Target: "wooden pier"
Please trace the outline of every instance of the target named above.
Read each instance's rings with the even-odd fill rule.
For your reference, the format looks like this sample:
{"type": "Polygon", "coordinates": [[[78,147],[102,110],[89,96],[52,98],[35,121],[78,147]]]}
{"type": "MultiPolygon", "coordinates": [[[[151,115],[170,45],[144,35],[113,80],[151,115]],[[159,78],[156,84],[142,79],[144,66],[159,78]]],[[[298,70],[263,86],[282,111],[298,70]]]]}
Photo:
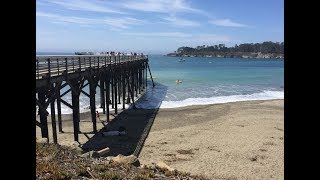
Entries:
{"type": "Polygon", "coordinates": [[[137,96],[145,91],[147,87],[147,75],[149,69],[150,77],[152,77],[148,62],[148,56],[144,55],[127,56],[123,55],[110,55],[106,56],[86,55],[80,55],[76,56],[37,56],[36,61],[36,91],[35,98],[40,122],[36,120],[36,125],[41,128],[41,136],[49,139],[47,117],[49,113],[47,109],[50,104],[50,114],[52,124],[53,142],[57,144],[57,132],[56,121],[58,121],[58,131],[62,133],[63,131],[61,115],[61,103],[72,109],[72,114],[74,134],[74,140],[78,142],[78,135],[80,131],[80,106],[79,101],[80,93],[90,98],[90,109],[93,128],[93,132],[97,134],[96,115],[96,104],[95,95],[98,86],[100,90],[101,107],[109,122],[110,104],[115,114],[118,114],[118,104],[122,103],[122,109],[125,109],[125,104],[132,103],[134,109],[134,96],[137,96]],[[61,98],[71,91],[72,102],[69,103],[61,98]],[[89,85],[89,93],[82,90],[89,85]],[[69,86],[70,88],[64,92],[61,92],[62,89],[69,86]]]}

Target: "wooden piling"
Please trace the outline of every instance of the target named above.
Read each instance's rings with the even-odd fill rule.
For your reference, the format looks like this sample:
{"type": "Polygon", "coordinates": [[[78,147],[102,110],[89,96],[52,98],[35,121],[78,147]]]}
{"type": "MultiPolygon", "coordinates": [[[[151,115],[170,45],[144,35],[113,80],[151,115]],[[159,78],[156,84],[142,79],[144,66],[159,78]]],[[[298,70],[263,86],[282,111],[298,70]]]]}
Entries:
{"type": "Polygon", "coordinates": [[[45,87],[43,88],[41,88],[38,92],[38,97],[40,106],[39,107],[39,112],[41,127],[41,132],[42,138],[47,138],[49,141],[48,128],[47,123],[47,119],[46,106],[45,104],[46,96],[47,91],[45,87]]]}
{"type": "Polygon", "coordinates": [[[114,75],[112,72],[111,79],[111,104],[112,102],[111,106],[114,110],[114,103],[115,105],[114,100],[115,100],[114,95],[114,75]]]}
{"type": "Polygon", "coordinates": [[[71,93],[72,97],[72,104],[73,118],[74,136],[74,141],[79,141],[78,135],[80,130],[79,124],[80,122],[80,112],[79,101],[80,91],[81,90],[77,89],[78,85],[78,83],[75,79],[74,81],[70,81],[71,84],[70,85],[72,89],[71,93]]]}
{"type": "Polygon", "coordinates": [[[64,132],[63,131],[62,128],[62,124],[61,109],[61,101],[60,92],[60,88],[57,92],[57,104],[58,118],[58,128],[60,133],[64,132]]]}
{"type": "Polygon", "coordinates": [[[93,126],[93,132],[96,133],[97,133],[96,118],[97,114],[96,113],[95,96],[96,92],[96,83],[93,79],[93,77],[90,77],[89,85],[90,93],[90,107],[91,115],[93,126]]]}
{"type": "Polygon", "coordinates": [[[125,94],[126,96],[125,88],[126,90],[125,83],[125,72],[123,72],[122,75],[122,100],[123,106],[122,108],[124,111],[125,107],[125,94]]]}
{"type": "Polygon", "coordinates": [[[117,106],[118,108],[117,103],[118,105],[117,100],[117,92],[118,94],[117,87],[117,80],[116,76],[118,74],[115,74],[115,76],[113,78],[114,82],[113,80],[114,95],[113,99],[114,101],[113,106],[114,104],[115,114],[118,114],[118,110],[117,106]]]}
{"type": "Polygon", "coordinates": [[[105,114],[105,101],[104,86],[104,78],[103,78],[101,79],[100,80],[100,98],[101,104],[100,102],[101,105],[102,110],[103,108],[103,114],[105,114]]]}
{"type": "Polygon", "coordinates": [[[108,74],[108,77],[107,77],[105,85],[106,85],[106,105],[107,111],[106,115],[107,117],[107,121],[108,123],[110,119],[109,118],[109,112],[110,98],[110,79],[108,74]]]}
{"type": "MultiPolygon", "coordinates": [[[[54,98],[50,104],[51,110],[51,120],[52,126],[53,140],[56,145],[57,143],[57,135],[56,124],[55,109],[55,101],[54,98]]],[[[54,89],[52,84],[52,90],[54,89]]],[[[52,94],[50,95],[53,95],[53,92],[51,92],[52,94]]]]}

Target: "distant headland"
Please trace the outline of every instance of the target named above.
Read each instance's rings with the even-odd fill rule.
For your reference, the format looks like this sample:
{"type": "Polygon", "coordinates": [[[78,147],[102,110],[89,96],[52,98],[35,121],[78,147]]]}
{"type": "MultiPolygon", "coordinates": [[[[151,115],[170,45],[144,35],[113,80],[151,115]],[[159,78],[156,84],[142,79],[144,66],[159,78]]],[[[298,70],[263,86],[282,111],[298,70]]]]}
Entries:
{"type": "Polygon", "coordinates": [[[221,44],[210,46],[197,46],[196,48],[188,47],[179,47],[175,52],[167,54],[164,56],[179,57],[210,57],[233,58],[275,58],[284,59],[284,42],[275,42],[267,41],[262,43],[246,43],[238,45],[237,44],[233,47],[227,47],[223,44],[221,44]]]}

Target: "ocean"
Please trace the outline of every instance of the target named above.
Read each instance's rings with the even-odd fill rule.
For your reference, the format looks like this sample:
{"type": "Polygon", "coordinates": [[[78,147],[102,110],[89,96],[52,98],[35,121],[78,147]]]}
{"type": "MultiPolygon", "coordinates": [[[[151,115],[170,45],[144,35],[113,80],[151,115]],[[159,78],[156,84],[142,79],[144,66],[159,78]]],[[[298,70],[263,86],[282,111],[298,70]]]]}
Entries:
{"type": "MultiPolygon", "coordinates": [[[[149,55],[149,63],[154,82],[156,87],[152,87],[152,83],[150,78],[148,78],[148,88],[146,93],[136,101],[136,107],[149,109],[154,108],[173,108],[194,105],[214,104],[241,101],[256,100],[284,99],[284,59],[256,59],[234,58],[184,57],[185,61],[179,62],[180,57],[169,57],[161,55],[149,55]],[[175,83],[178,79],[182,83],[175,83]]],[[[81,112],[89,111],[89,98],[81,94],[80,99],[81,112]]],[[[72,113],[71,109],[62,104],[62,114],[68,114],[72,113]]],[[[98,110],[101,111],[99,102],[100,100],[99,89],[97,89],[96,97],[98,110]]],[[[71,103],[71,96],[69,92],[63,99],[71,103]]],[[[62,93],[67,90],[67,87],[61,90],[62,93]]],[[[88,86],[83,90],[88,92],[88,86]]]]}

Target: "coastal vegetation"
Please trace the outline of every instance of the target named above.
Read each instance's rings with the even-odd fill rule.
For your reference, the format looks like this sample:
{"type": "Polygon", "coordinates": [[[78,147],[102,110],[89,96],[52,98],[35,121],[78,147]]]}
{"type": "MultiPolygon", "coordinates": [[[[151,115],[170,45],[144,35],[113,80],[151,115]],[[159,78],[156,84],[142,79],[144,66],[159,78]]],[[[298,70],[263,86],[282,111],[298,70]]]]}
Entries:
{"type": "Polygon", "coordinates": [[[204,45],[195,47],[196,48],[190,47],[185,46],[183,47],[179,47],[175,52],[167,54],[166,56],[179,57],[183,56],[186,57],[212,57],[235,58],[284,58],[284,42],[275,42],[267,41],[262,43],[246,43],[237,45],[237,44],[233,47],[226,47],[225,44],[221,44],[209,46],[204,45]]]}
{"type": "Polygon", "coordinates": [[[138,180],[165,179],[185,179],[204,180],[209,178],[202,176],[190,175],[190,173],[177,171],[177,170],[172,171],[154,166],[143,166],[137,167],[130,164],[123,164],[110,160],[106,157],[94,158],[85,158],[81,157],[81,153],[78,151],[65,146],[55,145],[56,144],[36,143],[36,179],[110,179],[134,179],[138,180]]]}

